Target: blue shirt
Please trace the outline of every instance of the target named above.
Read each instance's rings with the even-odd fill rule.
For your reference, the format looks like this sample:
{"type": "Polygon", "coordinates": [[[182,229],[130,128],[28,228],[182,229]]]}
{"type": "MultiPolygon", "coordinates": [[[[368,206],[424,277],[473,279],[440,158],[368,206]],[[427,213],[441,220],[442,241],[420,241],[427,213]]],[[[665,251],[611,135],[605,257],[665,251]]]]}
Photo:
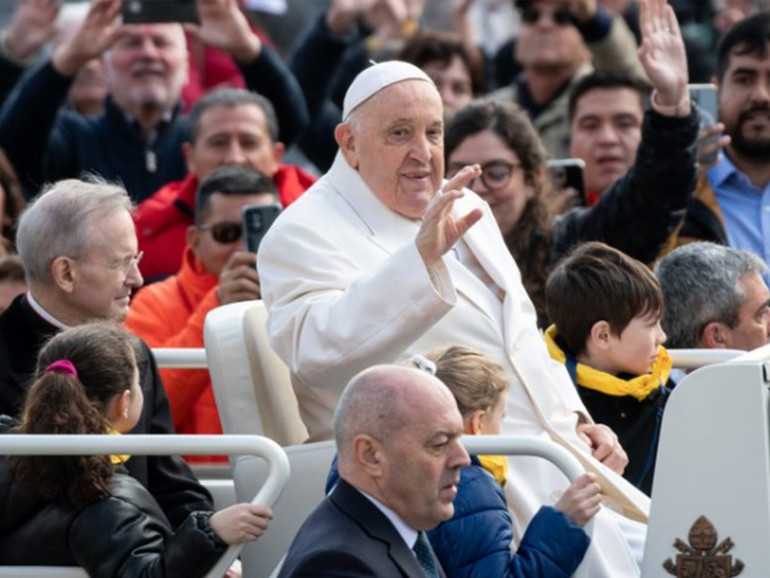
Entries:
{"type": "MultiPolygon", "coordinates": [[[[720,162],[709,170],[707,174],[710,183],[716,195],[717,200],[725,221],[725,227],[729,246],[737,249],[752,251],[770,265],[770,184],[762,188],[756,187],[747,176],[737,169],[723,152],[720,162]]],[[[762,275],[766,283],[770,284],[770,271],[762,275]]]]}

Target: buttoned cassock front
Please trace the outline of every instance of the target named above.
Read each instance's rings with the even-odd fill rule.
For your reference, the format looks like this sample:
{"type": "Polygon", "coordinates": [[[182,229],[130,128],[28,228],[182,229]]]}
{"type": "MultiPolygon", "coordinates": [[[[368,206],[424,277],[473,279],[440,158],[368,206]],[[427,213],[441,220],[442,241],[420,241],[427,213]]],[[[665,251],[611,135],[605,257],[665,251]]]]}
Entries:
{"type": "MultiPolygon", "coordinates": [[[[535,322],[535,311],[521,283],[520,273],[505,245],[489,206],[470,191],[454,204],[453,213],[459,217],[480,206],[485,215],[430,273],[416,249],[415,238],[421,222],[407,219],[386,208],[339,152],[331,170],[280,217],[264,239],[257,259],[263,298],[269,310],[268,330],[273,348],[289,367],[302,416],[312,440],[329,439],[333,434],[333,413],[344,386],[357,372],[376,364],[399,362],[435,347],[459,343],[479,349],[497,360],[511,376],[503,433],[550,438],[567,448],[598,476],[603,491],[621,516],[604,509],[597,519],[595,540],[600,546],[589,549],[590,576],[628,577],[640,574],[627,538],[641,551],[646,526],[630,520],[646,521],[649,505],[647,497],[591,457],[588,446],[575,434],[579,413],[591,420],[564,368],[550,358],[535,322]],[[480,268],[484,279],[470,270],[480,268]]],[[[518,538],[541,504],[553,504],[555,496],[566,488],[567,480],[553,465],[538,458],[511,457],[507,492],[518,538]]]]}

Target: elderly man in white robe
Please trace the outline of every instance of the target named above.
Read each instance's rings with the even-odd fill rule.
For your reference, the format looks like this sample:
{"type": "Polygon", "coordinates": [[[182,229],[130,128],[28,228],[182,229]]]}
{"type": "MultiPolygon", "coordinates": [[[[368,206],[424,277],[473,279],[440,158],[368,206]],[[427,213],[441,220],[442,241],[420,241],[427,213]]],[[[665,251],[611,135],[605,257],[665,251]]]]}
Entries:
{"type": "MultiPolygon", "coordinates": [[[[443,123],[440,97],[429,77],[415,67],[401,62],[387,62],[369,67],[354,80],[345,97],[342,123],[334,131],[340,150],[330,171],[278,219],[263,241],[258,258],[263,298],[269,310],[268,330],[273,348],[289,367],[302,415],[313,440],[331,438],[333,412],[345,383],[358,372],[375,364],[396,362],[443,344],[464,343],[488,353],[506,368],[511,378],[503,433],[536,436],[558,442],[597,475],[607,504],[597,517],[594,542],[587,556],[589,577],[638,577],[650,500],[619,475],[628,459],[610,429],[592,422],[563,366],[551,360],[536,325],[535,313],[488,205],[464,186],[481,175],[479,166],[468,166],[447,182],[443,182],[443,123]]],[[[648,74],[666,75],[682,87],[675,101],[655,103],[662,107],[690,107],[684,51],[676,18],[665,0],[641,0],[644,44],[639,56],[648,74]]],[[[552,464],[534,457],[510,457],[507,492],[518,538],[542,503],[552,504],[568,484],[566,479],[552,464]]]]}

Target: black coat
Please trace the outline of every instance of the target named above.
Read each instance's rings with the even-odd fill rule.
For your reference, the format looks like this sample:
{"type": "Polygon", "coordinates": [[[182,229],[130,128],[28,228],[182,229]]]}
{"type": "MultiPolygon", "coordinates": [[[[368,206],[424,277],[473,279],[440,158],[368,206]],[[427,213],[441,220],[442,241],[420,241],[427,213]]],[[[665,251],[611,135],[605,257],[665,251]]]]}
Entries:
{"type": "MultiPolygon", "coordinates": [[[[16,298],[11,305],[0,317],[0,414],[7,414],[18,418],[26,392],[35,371],[37,354],[46,340],[59,331],[35,313],[24,295],[16,298]]],[[[193,511],[214,509],[210,495],[196,480],[189,467],[179,456],[133,456],[127,464],[129,473],[146,487],[158,502],[175,528],[193,511]]],[[[148,347],[144,344],[145,360],[139,360],[141,377],[140,381],[144,396],[144,405],[139,421],[131,433],[144,434],[165,434],[174,433],[168,400],[160,378],[155,360],[148,347]]]]}
{"type": "Polygon", "coordinates": [[[346,481],[340,479],[332,491],[305,521],[295,538],[285,559],[279,578],[297,578],[307,576],[334,577],[425,578],[411,547],[407,546],[392,524],[376,506],[346,481]]]}
{"type": "Polygon", "coordinates": [[[642,136],[634,166],[605,191],[594,207],[574,209],[556,220],[553,227],[549,261],[551,267],[581,241],[601,241],[644,263],[651,263],[657,258],[669,236],[681,222],[692,202],[696,183],[696,151],[695,144],[699,127],[698,113],[695,106],[688,118],[667,117],[650,110],[645,113],[642,129],[642,136]]]}
{"type": "Polygon", "coordinates": [[[110,495],[80,509],[33,498],[11,482],[7,460],[2,459],[0,466],[0,565],[48,565],[81,566],[92,578],[195,578],[204,576],[226,549],[226,545],[212,534],[207,522],[197,515],[191,515],[174,531],[157,503],[142,485],[130,476],[118,473],[113,476],[110,485],[110,495]]]}

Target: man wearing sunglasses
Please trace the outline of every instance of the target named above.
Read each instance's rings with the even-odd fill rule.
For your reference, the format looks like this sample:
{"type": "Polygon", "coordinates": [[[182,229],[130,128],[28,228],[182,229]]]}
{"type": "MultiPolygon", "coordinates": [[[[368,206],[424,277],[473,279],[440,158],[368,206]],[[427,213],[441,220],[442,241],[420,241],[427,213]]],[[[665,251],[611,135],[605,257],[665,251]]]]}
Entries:
{"type": "Polygon", "coordinates": [[[513,58],[521,64],[523,71],[511,84],[493,93],[492,98],[507,102],[513,101],[527,111],[552,158],[569,157],[568,97],[571,85],[594,68],[622,70],[644,76],[636,57],[636,44],[633,36],[622,18],[614,17],[597,4],[596,0],[515,0],[522,16],[522,31],[515,44],[513,58]]]}
{"type": "MultiPolygon", "coordinates": [[[[218,168],[205,179],[197,190],[195,220],[187,229],[183,263],[179,273],[147,287],[133,299],[126,321],[127,328],[142,338],[152,347],[203,347],[203,325],[207,313],[220,305],[260,298],[260,285],[256,267],[256,255],[245,250],[242,227],[242,209],[249,205],[266,205],[278,202],[278,193],[271,179],[257,170],[240,166],[218,168]]],[[[162,369],[161,374],[170,402],[174,424],[178,433],[195,434],[221,434],[222,430],[207,370],[162,369]]],[[[200,462],[225,461],[221,456],[195,456],[187,460],[200,462]]]]}

